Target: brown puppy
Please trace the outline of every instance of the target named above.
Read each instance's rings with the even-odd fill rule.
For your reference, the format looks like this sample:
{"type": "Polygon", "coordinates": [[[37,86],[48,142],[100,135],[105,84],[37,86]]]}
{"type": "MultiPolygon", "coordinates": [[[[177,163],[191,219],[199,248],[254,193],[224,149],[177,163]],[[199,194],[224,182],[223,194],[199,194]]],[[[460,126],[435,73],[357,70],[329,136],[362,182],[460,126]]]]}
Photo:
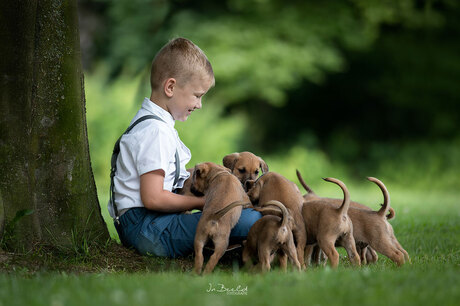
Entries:
{"type": "MultiPolygon", "coordinates": [[[[378,256],[376,252],[371,247],[367,246],[363,247],[361,244],[357,244],[356,248],[360,255],[361,263],[364,264],[370,263],[374,263],[378,260],[378,256]]],[[[313,199],[317,199],[322,198],[314,193],[314,191],[306,184],[298,170],[295,170],[300,183],[304,187],[307,192],[303,197],[306,202],[313,199]]],[[[312,252],[312,261],[319,263],[321,259],[320,249],[316,247],[312,252]]],[[[351,201],[350,206],[354,208],[358,208],[373,211],[370,207],[364,205],[357,202],[351,201]]],[[[387,220],[394,218],[395,214],[394,210],[390,206],[389,213],[387,216],[387,220]]],[[[336,205],[340,205],[342,199],[332,199],[328,198],[328,200],[333,202],[336,205]]]]}
{"type": "Polygon", "coordinates": [[[214,244],[214,252],[211,256],[204,270],[205,274],[212,272],[218,261],[226,251],[229,241],[230,232],[237,222],[240,217],[242,208],[241,205],[227,208],[229,204],[237,202],[245,202],[250,205],[249,199],[244,190],[241,184],[235,176],[231,174],[227,168],[213,163],[208,162],[196,165],[194,171],[192,182],[192,188],[202,193],[206,194],[206,199],[202,214],[197,226],[194,243],[195,257],[195,265],[194,269],[197,274],[201,273],[204,261],[203,252],[203,248],[210,238],[214,244]]]}
{"type": "Polygon", "coordinates": [[[244,247],[242,255],[242,259],[246,266],[252,266],[254,257],[258,259],[262,272],[270,271],[270,264],[273,258],[273,253],[279,253],[281,268],[286,271],[287,265],[287,256],[299,271],[301,267],[298,260],[291,228],[290,220],[288,211],[284,205],[278,201],[269,201],[260,207],[265,207],[271,205],[278,207],[281,211],[281,218],[274,215],[265,215],[252,226],[248,234],[247,239],[244,243],[244,247]]]}
{"type": "Polygon", "coordinates": [[[410,258],[407,252],[402,247],[395,237],[393,229],[388,220],[388,213],[390,209],[390,199],[389,194],[384,184],[380,180],[371,177],[367,178],[378,185],[382,192],[384,197],[384,202],[380,210],[376,211],[354,208],[349,209],[349,215],[354,225],[354,236],[357,243],[363,248],[367,246],[386,256],[399,265],[404,264],[406,260],[410,262],[410,258]]]}
{"type": "Polygon", "coordinates": [[[278,201],[284,204],[293,220],[293,224],[292,229],[296,245],[298,259],[303,269],[305,267],[304,260],[304,254],[307,238],[304,221],[302,215],[302,211],[303,199],[298,188],[295,184],[276,172],[267,172],[260,177],[255,181],[246,181],[245,187],[248,192],[248,196],[253,204],[260,203],[265,203],[272,200],[278,201]]]}
{"type": "MultiPolygon", "coordinates": [[[[379,211],[374,211],[368,208],[364,209],[362,208],[350,207],[348,214],[353,224],[353,235],[358,249],[362,251],[366,249],[378,252],[388,257],[399,265],[401,265],[410,260],[408,253],[404,250],[395,237],[392,226],[388,222],[394,215],[391,211],[389,194],[384,184],[380,180],[370,177],[368,179],[378,185],[382,192],[384,197],[384,202],[379,211]]],[[[324,199],[336,207],[338,206],[338,199],[324,199]]],[[[361,254],[361,257],[368,258],[365,254],[361,254]]],[[[311,197],[306,203],[312,200],[311,197]]]]}
{"type": "MultiPolygon", "coordinates": [[[[192,184],[192,180],[194,171],[194,168],[190,168],[186,170],[190,173],[190,174],[189,178],[185,181],[183,187],[175,190],[175,193],[182,195],[200,197],[205,195],[191,188],[192,184]]],[[[192,211],[189,210],[181,212],[184,214],[192,214],[192,211]]]]}
{"type": "Polygon", "coordinates": [[[305,222],[307,233],[307,242],[306,255],[309,256],[313,247],[316,243],[326,255],[329,258],[332,268],[337,268],[339,261],[339,255],[335,248],[335,245],[343,246],[347,251],[350,261],[356,265],[360,265],[360,259],[356,249],[356,244],[353,235],[353,226],[351,221],[347,214],[350,204],[349,193],[344,183],[339,180],[332,178],[326,178],[323,180],[337,184],[343,190],[344,198],[340,207],[336,207],[332,205],[325,199],[314,199],[303,204],[302,212],[305,222]]]}
{"type": "Polygon", "coordinates": [[[192,186],[192,182],[194,170],[194,168],[190,168],[186,170],[190,173],[190,174],[189,178],[185,181],[183,186],[182,188],[178,188],[176,191],[177,194],[191,196],[203,196],[204,194],[195,190],[191,188],[192,186]]]}
{"type": "Polygon", "coordinates": [[[238,178],[243,185],[248,180],[254,180],[258,177],[260,172],[259,169],[264,173],[268,172],[268,167],[265,161],[261,158],[257,156],[250,152],[243,152],[239,153],[234,153],[227,155],[223,158],[223,165],[227,168],[229,168],[234,175],[238,178]]]}

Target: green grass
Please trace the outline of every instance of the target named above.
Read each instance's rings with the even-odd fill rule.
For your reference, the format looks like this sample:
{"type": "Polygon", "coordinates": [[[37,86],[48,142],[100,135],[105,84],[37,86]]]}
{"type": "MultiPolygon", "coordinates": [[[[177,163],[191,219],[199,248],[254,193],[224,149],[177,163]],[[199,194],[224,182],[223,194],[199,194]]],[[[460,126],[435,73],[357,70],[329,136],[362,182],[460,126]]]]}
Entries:
{"type": "Polygon", "coordinates": [[[15,276],[0,276],[0,301],[5,305],[123,305],[154,305],[158,304],[175,305],[217,305],[221,304],[236,305],[301,305],[305,304],[320,305],[351,305],[355,304],[374,305],[455,305],[460,297],[458,289],[459,269],[447,264],[442,264],[433,269],[428,269],[423,265],[415,264],[401,268],[376,266],[369,268],[354,269],[340,268],[336,271],[322,268],[302,273],[291,272],[286,274],[276,271],[263,275],[252,275],[244,273],[217,273],[204,277],[198,277],[188,274],[174,273],[142,274],[98,274],[86,275],[44,274],[28,279],[15,276]],[[247,295],[229,295],[225,292],[208,292],[211,285],[219,291],[222,283],[227,289],[247,287],[247,295]]]}
{"type": "MultiPolygon", "coordinates": [[[[399,268],[382,255],[376,265],[352,269],[341,250],[340,268],[334,271],[327,267],[310,268],[305,272],[281,272],[277,269],[264,275],[248,273],[235,264],[220,264],[213,275],[199,277],[192,274],[190,266],[182,273],[180,267],[174,265],[175,260],[151,258],[150,262],[161,267],[154,272],[146,267],[146,272],[129,273],[103,269],[95,273],[70,274],[54,272],[29,273],[20,269],[0,276],[0,305],[124,305],[128,304],[139,305],[164,304],[169,305],[240,305],[244,304],[263,305],[298,305],[302,304],[317,305],[457,305],[460,298],[460,205],[458,192],[416,192],[391,186],[392,204],[396,211],[396,217],[391,223],[398,239],[411,256],[412,263],[399,268]],[[217,290],[223,284],[227,289],[247,287],[247,295],[229,295],[225,292],[207,292],[211,284],[217,290]]],[[[348,186],[358,196],[357,200],[377,208],[381,200],[381,194],[364,181],[361,185],[348,186]]],[[[317,188],[319,194],[335,192],[335,188],[319,182],[317,188]]]]}

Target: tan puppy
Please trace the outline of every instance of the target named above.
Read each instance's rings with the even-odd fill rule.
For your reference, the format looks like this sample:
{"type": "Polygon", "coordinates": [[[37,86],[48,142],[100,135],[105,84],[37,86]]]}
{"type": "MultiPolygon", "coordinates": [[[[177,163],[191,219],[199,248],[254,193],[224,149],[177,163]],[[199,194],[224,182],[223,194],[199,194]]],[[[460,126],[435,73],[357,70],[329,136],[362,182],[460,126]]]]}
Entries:
{"type": "MultiPolygon", "coordinates": [[[[399,265],[403,265],[406,261],[410,262],[410,258],[406,250],[405,251],[395,237],[393,229],[388,220],[395,216],[391,211],[389,194],[384,184],[380,180],[370,177],[368,179],[378,185],[382,192],[384,197],[384,202],[379,211],[374,211],[368,208],[349,207],[348,214],[353,224],[353,235],[358,248],[363,252],[366,248],[375,252],[374,250],[388,257],[399,265]]],[[[324,198],[337,208],[339,199],[332,199],[324,198]]],[[[369,257],[361,253],[360,256],[366,259],[369,257]]],[[[307,203],[314,198],[309,198],[306,202],[307,203]]],[[[319,197],[315,195],[316,199],[319,197]]]]}
{"type": "Polygon", "coordinates": [[[191,189],[193,176],[194,170],[194,168],[190,168],[186,170],[190,173],[190,174],[189,178],[185,181],[183,187],[181,188],[176,189],[176,193],[181,195],[194,196],[203,196],[203,194],[191,189]]]}
{"type": "Polygon", "coordinates": [[[298,259],[303,269],[305,267],[304,260],[304,254],[307,238],[304,221],[302,215],[302,211],[303,199],[298,188],[295,184],[276,172],[267,172],[260,177],[255,181],[246,181],[245,187],[248,192],[248,196],[253,204],[260,203],[266,203],[272,200],[278,201],[284,204],[293,220],[292,230],[296,245],[298,259]]]}
{"type": "Polygon", "coordinates": [[[351,221],[347,214],[350,204],[350,200],[349,193],[344,183],[339,180],[332,178],[326,178],[323,180],[337,184],[343,190],[344,196],[342,203],[338,208],[332,205],[325,199],[314,199],[304,203],[302,210],[303,215],[307,232],[307,243],[306,256],[309,257],[313,246],[317,243],[321,249],[329,259],[332,268],[337,268],[339,261],[339,255],[335,248],[335,245],[343,246],[347,251],[350,261],[356,265],[360,265],[360,261],[359,256],[356,250],[356,244],[353,235],[353,226],[351,221]]]}
{"type": "Polygon", "coordinates": [[[250,152],[243,152],[239,153],[234,153],[227,155],[223,158],[223,165],[227,168],[229,168],[234,175],[238,178],[243,185],[248,180],[254,180],[258,177],[260,172],[259,169],[264,173],[268,172],[268,167],[265,161],[261,158],[257,156],[250,152]]]}
{"type": "MultiPolygon", "coordinates": [[[[361,244],[357,244],[356,248],[360,255],[361,263],[363,264],[370,263],[374,263],[378,260],[378,256],[376,252],[372,248],[368,246],[364,247],[363,248],[361,244]]],[[[303,197],[306,202],[313,199],[317,199],[322,198],[314,193],[314,191],[306,184],[298,170],[295,170],[300,183],[304,187],[307,192],[303,197]]],[[[321,260],[320,248],[315,248],[312,253],[312,261],[319,263],[321,260]]],[[[369,207],[354,201],[350,201],[350,206],[354,208],[358,208],[372,211],[373,210],[369,207]]],[[[387,216],[387,220],[394,218],[395,214],[394,210],[390,206],[389,213],[387,216]]],[[[342,199],[332,199],[328,198],[328,200],[333,202],[336,205],[340,205],[342,199]]]]}
{"type": "MultiPolygon", "coordinates": [[[[185,181],[183,187],[175,190],[175,193],[182,195],[200,197],[205,195],[201,193],[196,191],[197,190],[192,190],[191,185],[192,187],[192,177],[193,179],[194,168],[190,168],[186,170],[190,173],[190,174],[189,178],[185,181]]],[[[181,212],[184,214],[192,214],[191,210],[181,212]]]]}
{"type": "Polygon", "coordinates": [[[237,202],[245,202],[250,205],[249,199],[244,190],[241,184],[235,176],[231,174],[227,168],[213,163],[208,162],[196,165],[194,171],[192,182],[192,188],[207,195],[201,218],[198,223],[194,242],[195,258],[195,265],[194,269],[197,274],[201,273],[204,261],[203,252],[203,248],[210,238],[213,242],[214,246],[214,252],[211,256],[204,270],[205,274],[212,272],[217,263],[227,249],[231,229],[235,226],[240,217],[242,208],[241,205],[227,208],[228,205],[237,202]]]}
{"type": "Polygon", "coordinates": [[[298,260],[291,228],[290,220],[288,211],[284,205],[278,201],[269,201],[261,206],[265,207],[272,204],[281,210],[281,218],[274,215],[265,215],[252,226],[245,241],[242,256],[243,263],[248,267],[252,266],[254,258],[258,258],[259,264],[263,272],[269,271],[271,267],[270,264],[273,258],[273,254],[278,253],[280,258],[281,269],[286,270],[287,266],[287,256],[293,264],[298,270],[302,269],[298,260]]]}
{"type": "Polygon", "coordinates": [[[349,209],[349,215],[354,225],[354,236],[356,241],[363,249],[367,246],[386,256],[399,265],[401,265],[410,260],[408,253],[402,247],[395,237],[393,229],[388,220],[388,213],[390,209],[390,199],[389,194],[384,184],[380,180],[370,177],[368,179],[378,185],[384,196],[384,202],[380,210],[376,211],[354,208],[349,209]]]}

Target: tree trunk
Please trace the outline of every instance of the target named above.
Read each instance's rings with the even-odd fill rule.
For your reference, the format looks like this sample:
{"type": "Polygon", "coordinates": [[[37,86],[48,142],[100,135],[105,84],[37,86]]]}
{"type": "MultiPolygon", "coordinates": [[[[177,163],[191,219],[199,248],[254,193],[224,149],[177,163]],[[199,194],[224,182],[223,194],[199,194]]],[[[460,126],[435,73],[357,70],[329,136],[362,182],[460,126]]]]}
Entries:
{"type": "Polygon", "coordinates": [[[81,242],[106,241],[109,237],[106,225],[102,217],[90,162],[87,133],[83,77],[80,51],[76,0],[61,1],[55,0],[15,0],[0,2],[0,69],[1,73],[0,88],[0,207],[0,230],[5,227],[0,236],[8,247],[29,249],[38,243],[49,244],[60,247],[72,247],[81,242]]]}

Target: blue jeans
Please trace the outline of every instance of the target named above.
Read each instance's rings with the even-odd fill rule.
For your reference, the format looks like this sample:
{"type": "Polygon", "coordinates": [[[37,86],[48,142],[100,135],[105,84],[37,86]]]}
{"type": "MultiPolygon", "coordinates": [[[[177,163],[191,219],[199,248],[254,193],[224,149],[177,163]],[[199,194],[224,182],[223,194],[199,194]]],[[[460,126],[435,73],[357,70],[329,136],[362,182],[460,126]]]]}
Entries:
{"type": "MultiPolygon", "coordinates": [[[[115,226],[119,235],[120,239],[124,246],[135,249],[140,253],[144,255],[154,255],[164,257],[170,257],[174,258],[191,254],[194,250],[194,239],[197,225],[202,212],[191,214],[169,213],[161,213],[149,210],[145,208],[131,208],[120,217],[120,224],[115,226]]],[[[245,240],[252,225],[261,217],[261,213],[249,208],[242,210],[241,216],[238,222],[232,230],[230,234],[230,243],[240,243],[245,240]]]]}

